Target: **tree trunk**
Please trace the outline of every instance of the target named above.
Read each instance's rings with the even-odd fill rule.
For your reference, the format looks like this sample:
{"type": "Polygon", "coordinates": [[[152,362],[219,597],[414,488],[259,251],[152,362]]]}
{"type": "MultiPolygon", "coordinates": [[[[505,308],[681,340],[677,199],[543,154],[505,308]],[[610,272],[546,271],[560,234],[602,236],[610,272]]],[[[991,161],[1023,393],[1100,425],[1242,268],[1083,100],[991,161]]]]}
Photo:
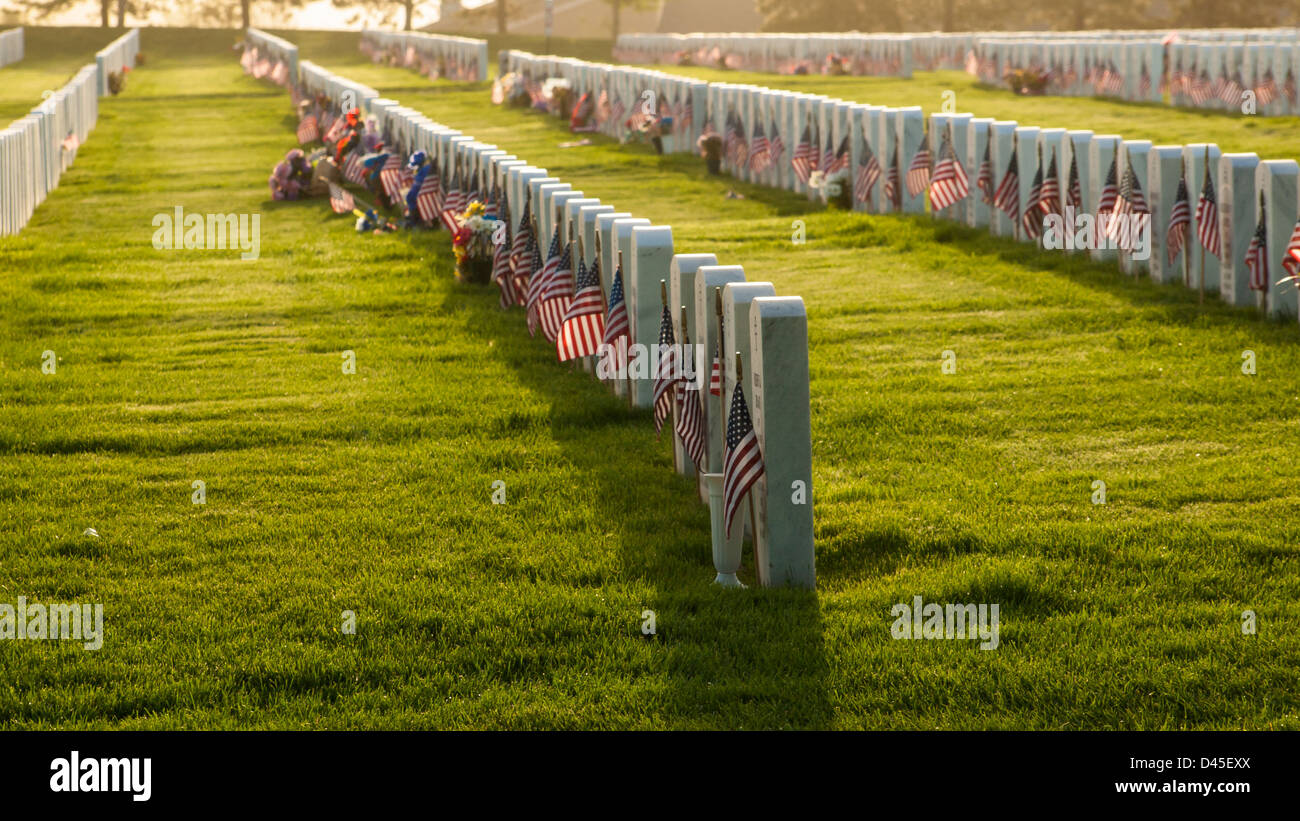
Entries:
{"type": "Polygon", "coordinates": [[[101,21],[102,27],[107,28],[110,26],[110,4],[111,0],[100,0],[101,16],[101,21]]]}
{"type": "Polygon", "coordinates": [[[240,0],[241,13],[242,17],[242,28],[246,30],[251,26],[251,4],[252,0],[240,0]]]}
{"type": "Polygon", "coordinates": [[[404,31],[412,31],[412,24],[413,6],[414,0],[405,0],[404,3],[405,16],[404,31]]]}
{"type": "Polygon", "coordinates": [[[506,0],[496,0],[497,34],[502,35],[507,34],[507,15],[506,0]]]}
{"type": "Polygon", "coordinates": [[[117,0],[117,28],[123,28],[126,9],[126,0],[117,0]]]}
{"type": "Polygon", "coordinates": [[[612,0],[612,39],[616,41],[618,37],[620,29],[620,17],[622,0],[612,0]]]}

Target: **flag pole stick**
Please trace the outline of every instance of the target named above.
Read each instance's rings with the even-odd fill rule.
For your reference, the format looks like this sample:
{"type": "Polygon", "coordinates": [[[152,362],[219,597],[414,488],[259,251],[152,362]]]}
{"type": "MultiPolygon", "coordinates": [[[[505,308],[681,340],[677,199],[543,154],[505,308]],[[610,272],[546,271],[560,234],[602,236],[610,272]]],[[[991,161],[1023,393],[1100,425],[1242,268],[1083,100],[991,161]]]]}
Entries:
{"type": "MultiPolygon", "coordinates": [[[[1191,221],[1189,219],[1186,225],[1183,226],[1183,242],[1182,257],[1184,280],[1185,285],[1190,285],[1190,227],[1191,221]]],[[[1186,189],[1186,159],[1185,155],[1181,158],[1180,169],[1180,180],[1186,189]]],[[[1188,192],[1188,199],[1189,217],[1190,215],[1190,192],[1188,192]]]]}
{"type": "MultiPolygon", "coordinates": [[[[761,571],[759,565],[757,553],[758,529],[757,524],[756,505],[754,499],[754,490],[752,486],[746,495],[749,512],[749,522],[751,534],[751,547],[754,551],[754,556],[756,571],[756,576],[760,585],[762,585],[761,571]]],[[[738,388],[742,388],[743,373],[742,356],[738,350],[735,355],[736,363],[736,380],[738,388]]],[[[737,568],[738,572],[743,562],[743,548],[740,552],[741,564],[737,568]]],[[[743,547],[743,532],[742,534],[742,549],[743,547]]]]}
{"type": "MultiPolygon", "coordinates": [[[[670,439],[672,443],[672,449],[674,468],[676,472],[681,472],[681,458],[679,451],[676,427],[678,413],[679,409],[676,400],[676,385],[672,386],[670,395],[672,410],[668,420],[672,428],[670,439]]],[[[664,311],[668,311],[670,329],[672,324],[671,313],[668,304],[668,291],[666,279],[660,279],[661,291],[661,306],[664,311]]],[[[657,378],[671,378],[672,374],[657,373],[657,378]]],[[[660,361],[657,365],[661,364],[662,356],[661,352],[660,361]]],[[[680,368],[680,361],[676,364],[680,368]]]]}
{"type": "MultiPolygon", "coordinates": [[[[1205,268],[1205,249],[1204,244],[1198,241],[1200,248],[1199,252],[1198,291],[1198,306],[1203,306],[1204,302],[1205,268]]],[[[1208,180],[1210,172],[1209,159],[1209,143],[1205,145],[1204,160],[1205,179],[1208,180]]],[[[1198,223],[1198,234],[1200,231],[1200,227],[1198,223]]],[[[1204,183],[1202,189],[1204,191],[1204,183]]]]}
{"type": "MultiPolygon", "coordinates": [[[[685,377],[686,371],[684,364],[690,348],[687,321],[687,309],[683,303],[680,310],[681,346],[681,355],[678,359],[682,374],[682,382],[686,381],[685,377]]],[[[694,465],[693,461],[686,452],[684,443],[682,443],[682,466],[689,464],[694,465]]],[[[683,401],[689,401],[689,385],[683,385],[683,401]]],[[[691,372],[693,376],[697,376],[693,366],[691,372]]],[[[676,409],[679,414],[684,412],[683,408],[676,409]]],[[[698,475],[698,470],[693,471],[698,475]]]]}
{"type": "Polygon", "coordinates": [[[1019,163],[1018,156],[1019,138],[1018,133],[1013,131],[1013,156],[1016,160],[1016,166],[1017,182],[1015,194],[1017,206],[1016,217],[1013,222],[1013,236],[1017,241],[1021,241],[1021,224],[1023,221],[1023,214],[1021,214],[1019,183],[1019,163]]]}

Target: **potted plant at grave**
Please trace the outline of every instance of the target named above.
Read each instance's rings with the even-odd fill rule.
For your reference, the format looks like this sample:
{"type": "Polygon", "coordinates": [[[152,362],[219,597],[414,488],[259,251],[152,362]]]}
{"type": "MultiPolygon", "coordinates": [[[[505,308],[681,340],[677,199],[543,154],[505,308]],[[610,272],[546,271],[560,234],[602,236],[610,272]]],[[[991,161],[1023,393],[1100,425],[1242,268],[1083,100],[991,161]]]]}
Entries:
{"type": "Polygon", "coordinates": [[[824,73],[831,76],[842,76],[848,73],[846,66],[846,59],[834,54],[829,54],[826,59],[824,73]]]}
{"type": "Polygon", "coordinates": [[[569,117],[573,107],[572,91],[567,79],[559,77],[551,77],[544,82],[542,88],[542,97],[546,102],[549,113],[558,118],[569,117]]]}
{"type": "Polygon", "coordinates": [[[108,76],[108,88],[111,94],[117,95],[123,90],[125,83],[125,72],[110,72],[108,76]]]}
{"type": "Polygon", "coordinates": [[[493,265],[493,255],[492,236],[497,220],[488,218],[482,203],[475,201],[459,217],[460,226],[453,237],[453,250],[456,260],[456,276],[459,281],[480,284],[489,283],[493,265]]]}
{"type": "Polygon", "coordinates": [[[810,188],[817,190],[823,202],[830,206],[850,211],[852,207],[851,196],[851,186],[849,182],[849,172],[845,167],[828,174],[821,171],[815,171],[810,175],[808,184],[810,188]]]}
{"type": "Polygon", "coordinates": [[[697,140],[697,147],[701,155],[706,161],[706,166],[710,175],[717,175],[721,173],[721,167],[723,143],[721,136],[713,132],[706,132],[697,140]]]}
{"type": "Polygon", "coordinates": [[[694,66],[694,61],[692,55],[688,50],[680,50],[674,53],[674,60],[677,65],[682,66],[694,66]]]}
{"type": "Polygon", "coordinates": [[[1049,78],[1045,72],[1032,68],[1010,70],[1004,78],[1011,90],[1020,96],[1036,96],[1044,94],[1049,78]]]}

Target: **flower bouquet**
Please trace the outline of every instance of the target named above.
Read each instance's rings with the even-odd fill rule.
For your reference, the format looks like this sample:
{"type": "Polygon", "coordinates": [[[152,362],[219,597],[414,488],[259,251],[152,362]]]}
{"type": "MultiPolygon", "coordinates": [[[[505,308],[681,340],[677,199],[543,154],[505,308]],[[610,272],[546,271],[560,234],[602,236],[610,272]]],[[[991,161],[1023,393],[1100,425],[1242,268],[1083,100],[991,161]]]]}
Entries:
{"type": "Polygon", "coordinates": [[[573,92],[567,79],[558,77],[550,77],[542,84],[542,99],[546,101],[547,109],[553,116],[561,118],[570,116],[573,106],[573,92]]]}
{"type": "Polygon", "coordinates": [[[1037,96],[1045,93],[1049,78],[1046,72],[1033,68],[1025,68],[1008,71],[1004,78],[1011,90],[1018,95],[1027,96],[1037,96]]]}
{"type": "Polygon", "coordinates": [[[721,136],[716,133],[709,131],[700,136],[696,143],[701,156],[705,159],[708,172],[713,175],[720,174],[721,166],[723,143],[721,136]]]}
{"type": "Polygon", "coordinates": [[[848,168],[843,168],[828,174],[821,171],[815,171],[810,175],[808,183],[809,187],[817,190],[823,202],[829,205],[834,205],[842,209],[851,210],[852,206],[851,197],[852,193],[848,168]]]}
{"type": "Polygon", "coordinates": [[[493,250],[492,239],[497,220],[487,217],[483,203],[475,201],[458,218],[459,227],[453,236],[453,252],[456,258],[457,276],[458,281],[485,284],[490,281],[493,264],[493,250]]]}

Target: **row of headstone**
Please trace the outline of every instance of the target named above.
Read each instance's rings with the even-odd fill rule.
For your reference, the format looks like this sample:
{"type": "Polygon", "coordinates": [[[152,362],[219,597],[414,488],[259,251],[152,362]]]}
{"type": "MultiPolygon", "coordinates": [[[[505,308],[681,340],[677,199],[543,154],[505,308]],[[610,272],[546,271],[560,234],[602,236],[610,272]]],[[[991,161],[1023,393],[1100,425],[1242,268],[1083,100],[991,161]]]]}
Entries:
{"type": "Polygon", "coordinates": [[[78,147],[87,137],[97,122],[99,67],[88,63],[70,81],[36,106],[25,116],[16,120],[0,132],[0,235],[16,234],[26,225],[36,208],[57,185],[62,174],[74,161],[78,147]]]}
{"type": "Polygon", "coordinates": [[[1053,95],[1070,96],[1105,96],[1134,101],[1160,103],[1163,97],[1162,80],[1165,68],[1165,48],[1159,39],[1143,38],[1120,39],[1043,37],[1031,38],[978,37],[967,63],[967,70],[989,84],[1002,84],[1010,71],[1033,70],[1045,77],[1046,85],[1040,90],[1053,95]]]}
{"type": "Polygon", "coordinates": [[[662,63],[706,66],[758,72],[789,74],[813,74],[820,73],[910,77],[913,70],[913,36],[908,34],[812,33],[804,34],[722,33],[656,34],[619,34],[613,52],[615,59],[629,63],[662,63]]]}
{"type": "Polygon", "coordinates": [[[1293,32],[1288,39],[1266,39],[1256,35],[1248,39],[1227,40],[1220,38],[1183,38],[1168,45],[1169,89],[1173,106],[1225,110],[1265,115],[1300,115],[1297,99],[1297,80],[1300,76],[1300,47],[1293,32]]]}
{"type": "Polygon", "coordinates": [[[98,94],[104,96],[109,94],[109,75],[122,73],[134,67],[139,49],[139,29],[132,29],[115,40],[97,53],[95,58],[98,76],[98,94]]]}
{"type": "Polygon", "coordinates": [[[365,29],[361,32],[361,49],[375,60],[386,56],[399,64],[416,70],[431,79],[450,79],[469,82],[481,82],[487,80],[488,66],[488,45],[486,40],[448,35],[440,35],[414,32],[381,31],[365,29]]]}
{"type": "Polygon", "coordinates": [[[1113,260],[1129,276],[1145,276],[1162,283],[1178,283],[1204,293],[1218,293],[1227,304],[1257,307],[1272,317],[1297,317],[1297,287],[1283,281],[1283,260],[1300,212],[1297,184],[1300,168],[1294,160],[1260,161],[1255,154],[1225,154],[1214,144],[1161,145],[1083,130],[1027,126],[964,114],[932,114],[928,130],[932,154],[937,156],[944,134],[951,134],[957,157],[971,183],[967,199],[933,215],[1065,253],[1086,253],[1098,261],[1113,260]],[[992,189],[1000,189],[1014,158],[1018,186],[1010,191],[1016,205],[1010,212],[1024,214],[1029,207],[1036,174],[1058,192],[1059,229],[1053,237],[1041,211],[1042,236],[1035,237],[984,198],[977,185],[986,156],[992,175],[992,189]],[[1102,200],[1114,198],[1131,168],[1138,199],[1146,202],[1149,230],[1136,225],[1127,249],[1120,240],[1105,237],[1099,224],[1102,200]],[[1207,174],[1217,210],[1216,223],[1222,246],[1218,255],[1203,250],[1197,203],[1206,186],[1207,174]],[[1254,283],[1245,256],[1262,219],[1266,229],[1265,270],[1254,283]],[[1181,181],[1186,188],[1188,224],[1180,241],[1169,233],[1181,181]],[[1070,199],[1072,164],[1077,170],[1080,205],[1065,208],[1070,199]]]}
{"type": "Polygon", "coordinates": [[[281,37],[250,27],[246,32],[243,44],[243,58],[241,62],[247,71],[259,79],[267,79],[286,88],[300,81],[299,51],[296,45],[281,37]]]}
{"type": "Polygon", "coordinates": [[[8,65],[22,60],[24,55],[24,31],[22,27],[0,32],[0,67],[8,65]]]}
{"type": "MultiPolygon", "coordinates": [[[[691,341],[690,356],[702,393],[707,471],[696,481],[701,500],[710,500],[714,534],[712,549],[718,582],[735,585],[744,534],[751,534],[758,581],[764,586],[814,587],[810,406],[806,310],[800,297],[778,297],[770,282],[748,282],[740,265],[720,265],[714,254],[677,254],[670,226],[654,224],[583,193],[507,151],[439,123],[392,99],[368,97],[364,104],[387,143],[403,154],[424,150],[437,167],[456,167],[502,189],[517,231],[527,208],[534,216],[545,247],[552,236],[578,238],[583,259],[595,263],[599,249],[602,295],[608,300],[616,268],[622,271],[631,347],[658,345],[664,307],[669,308],[676,342],[691,341]],[[743,386],[766,471],[748,492],[729,536],[721,525],[721,488],[727,417],[737,384],[743,386]],[[715,351],[726,375],[720,397],[709,393],[709,370],[715,351]],[[713,306],[723,306],[720,320],[713,306]],[[737,378],[737,358],[744,369],[737,378]]],[[[652,405],[655,363],[641,377],[636,366],[603,381],[635,409],[652,405]]],[[[364,87],[302,61],[300,93],[322,93],[332,98],[364,87]]],[[[694,468],[672,423],[674,460],[679,472],[694,477],[694,468]]],[[[583,367],[595,375],[600,369],[587,362],[583,367]]]]}
{"type": "MultiPolygon", "coordinates": [[[[1295,162],[1286,160],[1260,162],[1253,154],[1230,154],[1225,161],[1216,146],[1152,146],[1150,142],[1063,128],[1046,129],[966,114],[933,114],[928,127],[921,108],[866,105],[829,97],[741,84],[711,83],[706,85],[707,117],[720,132],[735,130],[752,150],[724,153],[724,167],[739,179],[807,194],[811,198],[823,194],[795,172],[792,159],[801,153],[823,169],[847,152],[838,184],[857,187],[859,174],[873,156],[878,164],[878,181],[867,191],[852,191],[853,208],[870,213],[926,213],[928,205],[927,191],[911,192],[906,173],[927,138],[932,167],[940,158],[943,137],[947,133],[970,185],[968,197],[934,215],[989,229],[995,235],[1031,240],[1022,225],[985,203],[976,186],[987,147],[994,188],[1005,178],[1014,148],[1016,163],[1015,213],[1024,214],[1037,172],[1047,176],[1054,159],[1058,192],[1069,193],[1071,163],[1076,167],[1081,202],[1077,212],[1089,214],[1094,227],[1112,162],[1116,161],[1116,191],[1129,165],[1150,211],[1150,248],[1118,249],[1117,238],[1098,237],[1086,251],[1097,260],[1115,259],[1126,273],[1216,291],[1231,305],[1256,305],[1271,315],[1296,315],[1296,287],[1277,283],[1283,276],[1282,262],[1296,221],[1295,162]],[[1204,184],[1207,149],[1211,181],[1218,194],[1218,217],[1222,247],[1219,256],[1199,253],[1195,209],[1204,184]],[[1180,177],[1185,181],[1192,217],[1186,249],[1170,258],[1167,252],[1168,228],[1180,177]],[[1260,221],[1259,194],[1263,193],[1266,205],[1268,277],[1252,286],[1244,256],[1260,221]],[[760,136],[769,146],[779,138],[785,152],[774,162],[754,164],[752,148],[760,136]],[[896,197],[885,195],[892,163],[898,181],[896,197]]],[[[1149,42],[1134,34],[1123,42],[1133,49],[1145,48],[1149,42]]]]}
{"type": "Polygon", "coordinates": [[[664,153],[694,152],[706,119],[706,83],[695,79],[657,71],[554,56],[541,56],[515,50],[504,50],[499,55],[499,71],[517,73],[529,84],[540,84],[551,77],[562,78],[568,82],[576,102],[586,93],[595,105],[594,123],[598,132],[620,139],[628,132],[628,121],[638,112],[670,115],[674,123],[663,139],[664,153]]]}
{"type": "Polygon", "coordinates": [[[299,87],[311,97],[323,95],[331,104],[343,111],[358,107],[364,114],[370,112],[374,101],[380,96],[376,90],[363,84],[357,83],[333,73],[309,60],[304,60],[299,63],[299,87]]]}

